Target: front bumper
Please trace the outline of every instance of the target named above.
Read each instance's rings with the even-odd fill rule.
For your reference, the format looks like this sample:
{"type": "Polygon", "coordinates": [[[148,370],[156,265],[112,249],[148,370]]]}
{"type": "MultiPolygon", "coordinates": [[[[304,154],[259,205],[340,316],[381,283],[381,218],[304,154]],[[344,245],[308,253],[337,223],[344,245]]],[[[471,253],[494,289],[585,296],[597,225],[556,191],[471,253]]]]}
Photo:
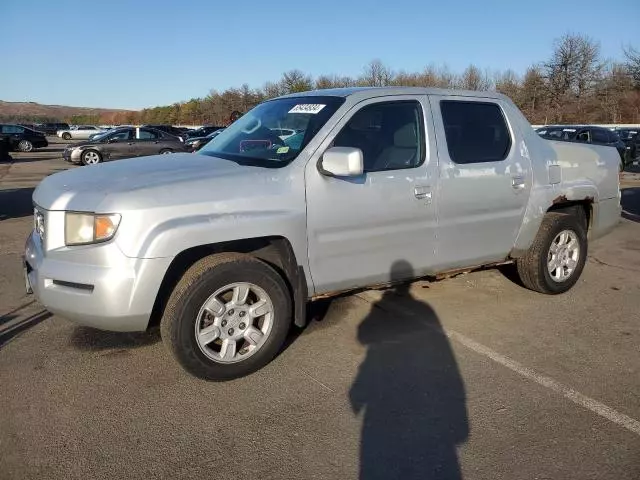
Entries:
{"type": "Polygon", "coordinates": [[[74,149],[65,149],[62,154],[63,158],[66,162],[77,163],[81,162],[81,150],[77,148],[72,148],[74,149]]]}
{"type": "Polygon", "coordinates": [[[150,317],[161,282],[171,262],[172,258],[146,259],[135,259],[124,256],[114,243],[85,247],[81,256],[74,252],[73,261],[63,260],[64,252],[58,252],[55,258],[50,258],[44,251],[42,239],[35,231],[28,236],[25,248],[25,274],[27,278],[27,288],[31,288],[37,299],[50,311],[79,324],[110,331],[142,331],[147,328],[150,317]],[[110,265],[99,265],[99,259],[109,258],[110,265]],[[95,249],[109,249],[96,254],[95,249]]]}

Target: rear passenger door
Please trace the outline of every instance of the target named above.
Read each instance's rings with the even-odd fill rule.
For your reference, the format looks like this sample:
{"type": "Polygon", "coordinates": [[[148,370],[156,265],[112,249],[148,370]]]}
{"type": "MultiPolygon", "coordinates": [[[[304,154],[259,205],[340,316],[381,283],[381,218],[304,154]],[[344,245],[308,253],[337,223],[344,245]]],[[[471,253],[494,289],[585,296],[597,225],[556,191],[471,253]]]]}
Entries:
{"type": "Polygon", "coordinates": [[[159,132],[155,130],[146,128],[138,128],[136,131],[136,138],[134,142],[134,149],[136,156],[145,156],[158,154],[161,148],[160,141],[161,140],[159,132]]]}
{"type": "Polygon", "coordinates": [[[532,180],[531,168],[527,148],[515,124],[509,121],[508,113],[513,107],[498,99],[487,99],[475,97],[431,96],[430,100],[434,117],[439,163],[439,174],[437,212],[438,224],[436,254],[438,269],[451,269],[478,265],[503,260],[512,249],[519,231],[528,199],[532,180]]]}

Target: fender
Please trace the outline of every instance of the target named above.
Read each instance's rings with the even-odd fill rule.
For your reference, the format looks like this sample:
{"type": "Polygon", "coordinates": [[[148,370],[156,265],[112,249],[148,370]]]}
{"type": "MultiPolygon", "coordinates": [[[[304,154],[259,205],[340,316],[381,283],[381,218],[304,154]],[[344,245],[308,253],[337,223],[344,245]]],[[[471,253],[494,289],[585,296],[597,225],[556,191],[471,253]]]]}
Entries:
{"type": "Polygon", "coordinates": [[[135,242],[131,243],[127,239],[118,245],[126,256],[138,258],[159,258],[174,257],[187,250],[197,247],[265,237],[281,237],[288,240],[299,268],[303,270],[308,288],[313,291],[306,248],[306,218],[304,210],[269,210],[267,211],[246,211],[242,212],[201,214],[176,217],[161,221],[142,234],[135,242]]]}
{"type": "Polygon", "coordinates": [[[537,234],[545,214],[551,209],[560,207],[564,205],[570,205],[576,202],[582,202],[590,204],[599,202],[599,193],[597,187],[588,181],[577,181],[567,185],[544,185],[532,190],[515,244],[510,254],[510,258],[516,258],[523,255],[533,242],[537,234]]]}

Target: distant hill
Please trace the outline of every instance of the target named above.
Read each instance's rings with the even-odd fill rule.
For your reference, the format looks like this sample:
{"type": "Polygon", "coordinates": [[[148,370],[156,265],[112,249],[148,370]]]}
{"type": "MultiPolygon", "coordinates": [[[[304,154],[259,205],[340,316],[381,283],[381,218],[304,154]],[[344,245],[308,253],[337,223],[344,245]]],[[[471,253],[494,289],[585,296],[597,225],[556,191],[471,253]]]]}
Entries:
{"type": "Polygon", "coordinates": [[[69,121],[75,118],[87,118],[106,119],[113,116],[127,114],[129,110],[62,106],[64,105],[46,105],[33,102],[9,102],[0,100],[0,119],[7,121],[29,121],[64,120],[69,121]]]}

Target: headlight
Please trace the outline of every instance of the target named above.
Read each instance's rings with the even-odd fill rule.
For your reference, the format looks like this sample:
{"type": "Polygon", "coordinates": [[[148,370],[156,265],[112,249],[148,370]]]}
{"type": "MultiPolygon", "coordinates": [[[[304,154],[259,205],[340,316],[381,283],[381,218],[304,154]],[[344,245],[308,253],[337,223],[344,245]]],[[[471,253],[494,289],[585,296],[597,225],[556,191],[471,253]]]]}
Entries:
{"type": "Polygon", "coordinates": [[[78,245],[96,243],[106,241],[112,238],[115,234],[121,219],[120,214],[111,214],[99,215],[87,213],[66,213],[65,218],[65,243],[67,246],[72,245],[78,245]]]}

